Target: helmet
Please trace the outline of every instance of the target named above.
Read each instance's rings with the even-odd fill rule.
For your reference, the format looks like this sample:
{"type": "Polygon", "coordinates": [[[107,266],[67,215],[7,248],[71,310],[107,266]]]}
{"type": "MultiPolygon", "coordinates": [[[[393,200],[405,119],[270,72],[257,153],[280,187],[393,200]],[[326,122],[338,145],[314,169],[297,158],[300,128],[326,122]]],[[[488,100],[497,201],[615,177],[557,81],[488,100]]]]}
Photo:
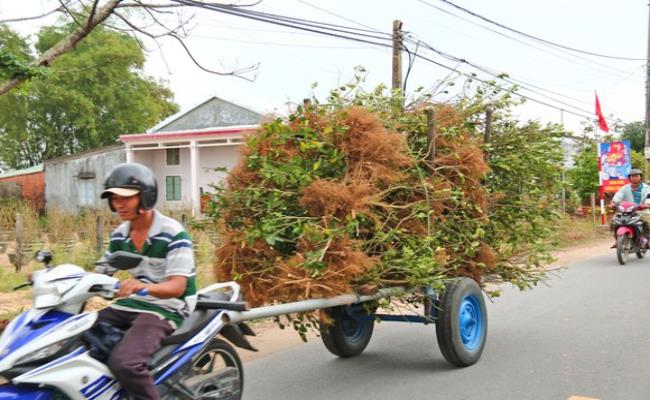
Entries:
{"type": "MultiPolygon", "coordinates": [[[[138,163],[123,163],[117,165],[107,174],[104,184],[104,190],[99,197],[104,198],[109,198],[113,194],[127,197],[139,194],[140,200],[140,207],[149,210],[153,208],[157,200],[158,189],[157,188],[157,182],[153,173],[148,167],[138,163]]],[[[110,201],[109,206],[113,212],[115,211],[110,201]]]]}
{"type": "Polygon", "coordinates": [[[632,175],[638,175],[643,176],[643,172],[639,169],[633,168],[633,170],[632,168],[628,174],[628,178],[632,175]]]}

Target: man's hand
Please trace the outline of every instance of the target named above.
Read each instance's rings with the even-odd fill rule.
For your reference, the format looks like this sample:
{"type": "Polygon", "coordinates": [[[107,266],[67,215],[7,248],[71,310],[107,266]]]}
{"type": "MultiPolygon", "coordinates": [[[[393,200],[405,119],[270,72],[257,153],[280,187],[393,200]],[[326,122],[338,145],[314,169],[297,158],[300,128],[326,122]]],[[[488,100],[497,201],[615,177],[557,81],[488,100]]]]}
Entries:
{"type": "Polygon", "coordinates": [[[181,276],[170,276],[163,282],[154,284],[154,283],[147,284],[135,279],[128,279],[121,282],[116,297],[126,297],[142,289],[147,289],[149,295],[163,299],[168,298],[173,298],[181,296],[185,292],[187,284],[187,277],[181,276]]]}
{"type": "Polygon", "coordinates": [[[120,286],[116,295],[116,297],[126,297],[140,290],[148,287],[148,285],[138,280],[134,279],[127,279],[120,282],[120,286]]]}

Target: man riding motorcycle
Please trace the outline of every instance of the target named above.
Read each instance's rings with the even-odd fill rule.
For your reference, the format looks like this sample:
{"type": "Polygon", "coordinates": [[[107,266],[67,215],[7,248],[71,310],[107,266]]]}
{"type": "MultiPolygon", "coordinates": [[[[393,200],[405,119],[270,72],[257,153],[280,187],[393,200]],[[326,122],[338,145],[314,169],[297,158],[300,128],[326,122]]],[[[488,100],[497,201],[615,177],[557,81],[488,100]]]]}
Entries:
{"type": "MultiPolygon", "coordinates": [[[[643,173],[640,169],[632,168],[627,176],[631,183],[625,185],[618,190],[614,196],[611,204],[612,208],[622,202],[632,202],[636,204],[642,204],[647,202],[650,195],[650,185],[643,183],[643,173]]],[[[644,223],[643,231],[650,244],[650,233],[648,227],[650,223],[650,211],[646,210],[640,210],[638,213],[644,223]]],[[[616,243],[611,247],[616,249],[616,243]]]]}
{"type": "MultiPolygon", "coordinates": [[[[133,277],[122,281],[117,295],[119,299],[106,309],[99,311],[98,322],[106,322],[127,332],[111,353],[106,363],[132,399],[153,400],[160,398],[152,378],[147,368],[147,363],[152,354],[161,346],[161,341],[179,326],[188,313],[185,297],[195,294],[196,290],[192,243],[188,234],[180,223],[154,210],[158,191],[156,180],[151,170],[143,165],[135,163],[126,163],[115,166],[107,176],[101,197],[107,199],[109,206],[124,222],[113,231],[109,247],[105,257],[116,251],[126,251],[146,256],[147,261],[130,271],[133,277]],[[134,293],[146,288],[148,295],[140,297],[134,293]]],[[[116,271],[101,264],[95,272],[111,274],[116,271]]]]}

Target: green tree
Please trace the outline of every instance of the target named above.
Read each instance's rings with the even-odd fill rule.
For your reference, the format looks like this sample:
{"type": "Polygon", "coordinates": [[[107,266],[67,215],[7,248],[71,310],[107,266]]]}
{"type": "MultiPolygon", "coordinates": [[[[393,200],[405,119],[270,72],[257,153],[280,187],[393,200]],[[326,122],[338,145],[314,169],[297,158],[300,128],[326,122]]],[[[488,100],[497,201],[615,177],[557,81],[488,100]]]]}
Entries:
{"type": "Polygon", "coordinates": [[[594,145],[590,145],[585,147],[582,151],[575,156],[574,160],[575,164],[573,168],[568,171],[568,177],[570,182],[581,198],[587,198],[590,194],[598,192],[599,181],[598,176],[598,159],[596,149],[594,145]]]}
{"type": "Polygon", "coordinates": [[[645,163],[644,159],[643,154],[644,153],[633,150],[631,152],[631,162],[632,168],[636,168],[639,169],[644,170],[645,166],[644,167],[645,163]]]}
{"type": "MultiPolygon", "coordinates": [[[[8,167],[19,168],[35,165],[46,159],[62,156],[114,143],[120,134],[141,132],[178,110],[178,106],[172,102],[173,94],[164,84],[144,75],[142,71],[145,60],[143,53],[136,40],[127,35],[97,27],[75,50],[58,58],[48,71],[47,76],[35,76],[20,89],[0,98],[0,140],[4,144],[0,149],[0,158],[8,167]]],[[[46,27],[39,32],[35,47],[38,52],[42,52],[68,34],[73,27],[69,25],[62,27],[46,27]]],[[[0,35],[7,37],[14,37],[11,31],[3,30],[0,35]]]]}
{"type": "Polygon", "coordinates": [[[29,45],[26,40],[10,29],[5,24],[0,24],[0,80],[5,80],[10,78],[15,75],[25,71],[31,57],[29,45]]]}
{"type": "Polygon", "coordinates": [[[626,123],[623,127],[623,131],[621,135],[621,140],[629,140],[631,144],[631,147],[633,150],[643,154],[644,149],[645,145],[645,125],[643,121],[635,121],[637,122],[626,123]]]}

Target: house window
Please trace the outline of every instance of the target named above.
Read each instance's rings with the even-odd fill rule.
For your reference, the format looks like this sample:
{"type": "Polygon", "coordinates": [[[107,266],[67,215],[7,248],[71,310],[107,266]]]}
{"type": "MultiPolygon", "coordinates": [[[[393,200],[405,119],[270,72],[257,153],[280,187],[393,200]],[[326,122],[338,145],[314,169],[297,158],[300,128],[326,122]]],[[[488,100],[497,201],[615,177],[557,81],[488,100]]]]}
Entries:
{"type": "Polygon", "coordinates": [[[78,179],[78,198],[79,206],[93,206],[95,199],[95,185],[94,179],[78,179]]]}
{"type": "Polygon", "coordinates": [[[166,176],[166,201],[181,201],[181,176],[166,176]]]}
{"type": "Polygon", "coordinates": [[[175,165],[180,165],[180,149],[178,148],[172,148],[170,149],[166,149],[166,156],[167,164],[168,166],[175,165]]]}

